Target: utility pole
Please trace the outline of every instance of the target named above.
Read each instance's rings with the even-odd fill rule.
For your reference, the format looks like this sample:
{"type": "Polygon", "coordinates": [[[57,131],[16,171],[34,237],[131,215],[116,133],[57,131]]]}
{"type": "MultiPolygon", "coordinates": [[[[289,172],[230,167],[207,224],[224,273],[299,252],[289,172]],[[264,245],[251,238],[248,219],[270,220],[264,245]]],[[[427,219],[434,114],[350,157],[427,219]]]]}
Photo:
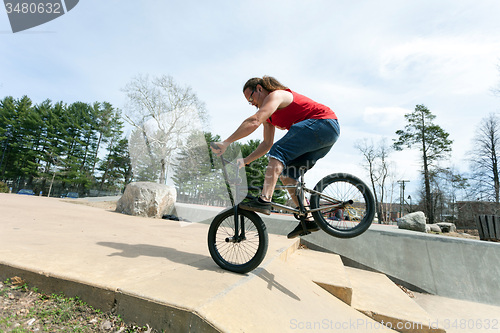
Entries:
{"type": "Polygon", "coordinates": [[[397,181],[400,185],[400,217],[402,217],[403,216],[405,199],[404,194],[405,188],[405,184],[411,181],[407,180],[399,180],[397,181]]]}

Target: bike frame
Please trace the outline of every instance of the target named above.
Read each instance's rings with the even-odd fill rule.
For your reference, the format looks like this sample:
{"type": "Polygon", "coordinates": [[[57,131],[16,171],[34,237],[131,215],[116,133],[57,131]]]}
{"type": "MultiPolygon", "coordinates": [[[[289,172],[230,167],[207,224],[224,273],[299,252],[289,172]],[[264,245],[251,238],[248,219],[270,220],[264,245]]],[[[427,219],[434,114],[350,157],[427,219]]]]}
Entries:
{"type": "MultiPolygon", "coordinates": [[[[298,181],[296,185],[276,185],[275,189],[282,190],[295,189],[295,194],[300,206],[295,208],[277,203],[271,202],[272,208],[279,208],[295,214],[299,217],[305,231],[305,218],[307,214],[327,209],[335,210],[336,209],[343,209],[346,204],[353,204],[352,200],[345,202],[340,201],[317,191],[305,187],[304,176],[304,170],[300,170],[300,181],[298,181]],[[305,192],[312,194],[316,194],[321,195],[322,198],[330,201],[332,205],[314,209],[307,209],[303,204],[305,192]]],[[[230,200],[234,210],[235,226],[235,235],[238,235],[236,241],[240,241],[245,238],[244,218],[238,214],[239,208],[231,192],[231,182],[227,173],[226,166],[229,164],[235,168],[235,174],[237,175],[233,183],[234,184],[236,193],[239,193],[242,180],[239,176],[238,171],[238,165],[227,160],[222,156],[220,156],[222,163],[224,180],[227,187],[230,200]],[[240,225],[242,230],[240,236],[239,233],[240,225]],[[238,222],[238,217],[240,217],[240,224],[238,222]]],[[[261,187],[247,187],[247,189],[261,189],[261,187]]],[[[247,194],[247,198],[252,198],[254,197],[247,194]]]]}

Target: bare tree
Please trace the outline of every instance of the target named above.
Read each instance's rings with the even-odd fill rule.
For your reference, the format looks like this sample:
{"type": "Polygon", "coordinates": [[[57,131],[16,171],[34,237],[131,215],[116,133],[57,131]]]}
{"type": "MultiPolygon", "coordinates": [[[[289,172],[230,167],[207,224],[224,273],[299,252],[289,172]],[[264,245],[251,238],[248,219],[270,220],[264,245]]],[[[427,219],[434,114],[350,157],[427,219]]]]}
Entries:
{"type": "Polygon", "coordinates": [[[166,183],[169,167],[173,161],[176,151],[183,146],[189,136],[193,131],[202,129],[206,125],[207,115],[204,104],[197,97],[190,87],[180,87],[171,76],[161,76],[151,78],[147,75],[139,75],[131,80],[123,90],[128,98],[125,110],[125,119],[142,135],[133,135],[133,139],[143,141],[138,144],[130,143],[136,147],[143,147],[143,149],[135,149],[131,152],[132,166],[135,160],[146,160],[132,153],[147,154],[151,163],[159,163],[159,174],[157,178],[161,184],[166,183]]]}
{"type": "Polygon", "coordinates": [[[497,114],[492,113],[481,121],[473,141],[473,148],[469,153],[472,173],[471,174],[471,180],[473,184],[474,193],[480,198],[499,203],[500,197],[499,155],[500,143],[500,120],[497,114]]]}
{"type": "MultiPolygon", "coordinates": [[[[495,95],[499,97],[500,97],[500,79],[495,86],[491,88],[491,90],[493,93],[495,95]]],[[[498,64],[497,65],[497,69],[500,74],[500,63],[498,64]]]]}
{"type": "Polygon", "coordinates": [[[378,145],[375,145],[373,141],[369,142],[366,138],[361,141],[358,141],[355,146],[363,155],[366,163],[365,167],[369,174],[371,184],[377,209],[377,215],[379,222],[385,221],[387,207],[384,204],[386,188],[386,182],[389,176],[389,165],[387,159],[391,148],[387,144],[385,139],[381,140],[378,145]]]}

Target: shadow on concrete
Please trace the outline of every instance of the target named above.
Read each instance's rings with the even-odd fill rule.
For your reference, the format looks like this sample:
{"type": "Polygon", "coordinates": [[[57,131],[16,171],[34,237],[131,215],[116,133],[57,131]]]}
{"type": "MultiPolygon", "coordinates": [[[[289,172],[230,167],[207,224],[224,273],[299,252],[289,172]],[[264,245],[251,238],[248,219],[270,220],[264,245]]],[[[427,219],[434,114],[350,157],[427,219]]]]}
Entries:
{"type": "Polygon", "coordinates": [[[136,258],[142,256],[164,258],[172,262],[188,265],[203,270],[217,271],[218,266],[213,262],[210,256],[180,251],[174,248],[168,247],[158,246],[147,244],[129,244],[113,242],[96,242],[97,245],[103,246],[115,249],[120,251],[109,254],[108,256],[119,256],[129,258],[136,258]]]}
{"type": "Polygon", "coordinates": [[[271,290],[274,288],[278,290],[284,294],[296,300],[300,301],[301,299],[295,294],[287,288],[275,280],[275,275],[270,273],[265,269],[256,269],[260,271],[256,273],[256,277],[257,276],[269,284],[267,284],[267,289],[271,290]]]}

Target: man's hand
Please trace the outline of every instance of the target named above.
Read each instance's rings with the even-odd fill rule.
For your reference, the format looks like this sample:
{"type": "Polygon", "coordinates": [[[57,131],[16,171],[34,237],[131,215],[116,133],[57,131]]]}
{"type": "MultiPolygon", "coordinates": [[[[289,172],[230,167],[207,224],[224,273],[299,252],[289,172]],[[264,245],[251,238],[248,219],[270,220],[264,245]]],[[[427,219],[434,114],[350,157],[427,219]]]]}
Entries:
{"type": "Polygon", "coordinates": [[[229,145],[229,143],[227,142],[212,142],[211,144],[210,142],[210,147],[215,154],[219,157],[224,153],[229,145]]]}
{"type": "Polygon", "coordinates": [[[238,159],[237,159],[236,163],[239,169],[243,168],[243,166],[244,168],[246,164],[244,159],[242,158],[238,159]]]}

